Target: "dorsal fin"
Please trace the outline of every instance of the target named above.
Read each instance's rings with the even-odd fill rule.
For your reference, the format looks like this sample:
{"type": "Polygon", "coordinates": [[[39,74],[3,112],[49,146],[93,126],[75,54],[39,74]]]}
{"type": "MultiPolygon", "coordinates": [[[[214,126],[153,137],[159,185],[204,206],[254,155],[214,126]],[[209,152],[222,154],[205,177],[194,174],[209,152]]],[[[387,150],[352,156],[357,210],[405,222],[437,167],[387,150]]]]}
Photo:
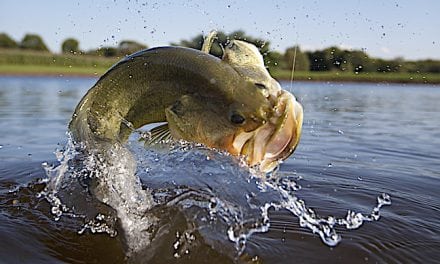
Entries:
{"type": "Polygon", "coordinates": [[[217,34],[217,32],[216,30],[212,30],[204,39],[203,44],[201,50],[201,51],[209,54],[210,51],[215,38],[216,38],[217,34]]]}
{"type": "Polygon", "coordinates": [[[160,143],[164,141],[167,141],[172,140],[172,136],[171,136],[169,128],[167,123],[156,127],[155,127],[149,131],[151,134],[150,139],[147,140],[146,139],[145,144],[150,144],[152,145],[160,143]]]}

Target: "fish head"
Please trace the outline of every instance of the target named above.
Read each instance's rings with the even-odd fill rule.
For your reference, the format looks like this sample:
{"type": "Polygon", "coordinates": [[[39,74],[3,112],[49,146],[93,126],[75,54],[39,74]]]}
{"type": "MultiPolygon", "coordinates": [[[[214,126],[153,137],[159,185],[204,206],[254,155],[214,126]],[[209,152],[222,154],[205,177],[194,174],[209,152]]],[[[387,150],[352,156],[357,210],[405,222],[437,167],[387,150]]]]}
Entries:
{"type": "MultiPolygon", "coordinates": [[[[259,163],[261,171],[270,171],[277,165],[279,160],[284,160],[292,154],[299,142],[302,128],[303,114],[303,109],[301,105],[291,93],[282,89],[280,84],[273,78],[265,67],[263,57],[255,45],[241,40],[233,40],[225,47],[222,61],[232,66],[239,75],[248,82],[254,84],[264,96],[271,107],[267,112],[262,124],[250,132],[242,133],[235,137],[233,144],[236,150],[241,149],[240,153],[246,156],[250,165],[259,163]]],[[[260,102],[261,106],[265,104],[260,102]]]]}
{"type": "Polygon", "coordinates": [[[165,110],[166,117],[171,136],[175,139],[182,139],[186,141],[201,143],[209,147],[227,150],[226,146],[230,145],[237,130],[235,122],[242,122],[237,115],[232,118],[234,122],[231,122],[231,117],[227,114],[229,110],[229,106],[224,101],[217,98],[209,98],[203,97],[197,94],[190,95],[185,95],[181,97],[165,110]]]}
{"type": "MultiPolygon", "coordinates": [[[[208,98],[197,95],[184,95],[172,105],[165,110],[169,129],[173,138],[194,142],[202,143],[209,147],[226,151],[234,155],[243,156],[249,166],[257,166],[262,172],[269,172],[277,166],[280,160],[284,160],[292,154],[298,143],[301,133],[303,114],[302,108],[293,95],[286,91],[281,91],[276,101],[269,104],[275,103],[272,108],[261,110],[264,114],[251,113],[246,104],[235,102],[231,104],[217,98],[208,98]]],[[[248,102],[253,97],[248,97],[248,102]]]]}

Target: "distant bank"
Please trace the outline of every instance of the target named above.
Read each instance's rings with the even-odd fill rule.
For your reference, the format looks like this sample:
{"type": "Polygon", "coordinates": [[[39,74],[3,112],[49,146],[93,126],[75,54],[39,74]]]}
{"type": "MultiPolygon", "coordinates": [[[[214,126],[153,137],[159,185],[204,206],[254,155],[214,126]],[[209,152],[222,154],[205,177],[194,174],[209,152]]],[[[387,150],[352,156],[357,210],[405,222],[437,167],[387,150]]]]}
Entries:
{"type": "MultiPolygon", "coordinates": [[[[87,55],[68,55],[64,54],[60,55],[47,52],[41,52],[5,50],[0,50],[0,75],[29,76],[72,76],[99,77],[112,65],[121,59],[120,57],[114,57],[110,58],[106,57],[87,55]]],[[[400,73],[390,72],[384,73],[376,72],[358,73],[335,71],[325,71],[321,72],[313,71],[298,71],[293,74],[294,80],[301,81],[320,81],[343,82],[369,82],[408,83],[431,84],[440,84],[440,74],[434,73],[410,73],[406,72],[400,73]]],[[[273,77],[279,80],[291,80],[291,72],[287,70],[272,70],[271,73],[273,77]]]]}
{"type": "MultiPolygon", "coordinates": [[[[303,81],[318,81],[341,82],[357,82],[390,83],[406,83],[429,84],[440,84],[440,74],[436,73],[389,73],[369,72],[365,73],[339,72],[332,71],[322,72],[315,72],[309,71],[307,72],[296,72],[292,75],[294,80],[303,81]]],[[[276,71],[272,72],[272,76],[279,80],[291,80],[291,71],[281,70],[283,71],[276,71]]]]}

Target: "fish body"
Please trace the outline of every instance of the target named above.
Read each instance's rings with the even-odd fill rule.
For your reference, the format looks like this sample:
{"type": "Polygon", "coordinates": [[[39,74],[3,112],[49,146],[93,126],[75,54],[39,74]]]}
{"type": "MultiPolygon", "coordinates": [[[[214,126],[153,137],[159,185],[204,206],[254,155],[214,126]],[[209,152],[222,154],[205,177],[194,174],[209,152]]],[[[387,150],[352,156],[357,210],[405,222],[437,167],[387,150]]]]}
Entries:
{"type": "Polygon", "coordinates": [[[261,120],[264,109],[269,107],[264,98],[253,84],[242,80],[233,68],[219,59],[196,50],[177,47],[162,47],[139,52],[126,58],[111,68],[108,72],[104,74],[82,99],[76,108],[69,126],[76,141],[85,141],[99,139],[125,141],[132,128],[136,129],[146,124],[166,121],[165,108],[173,104],[183,95],[197,95],[208,100],[216,98],[221,98],[223,104],[228,105],[231,110],[240,111],[250,116],[252,115],[255,121],[261,120]],[[248,96],[256,97],[243,104],[244,100],[236,100],[248,96]],[[125,121],[131,122],[131,126],[127,126],[125,121]]]}
{"type": "Polygon", "coordinates": [[[82,99],[76,108],[69,125],[74,141],[83,144],[86,149],[98,148],[101,142],[125,142],[132,131],[149,123],[166,122],[172,138],[202,143],[209,147],[225,150],[236,155],[246,155],[249,165],[266,164],[260,168],[266,172],[273,168],[273,162],[290,154],[292,150],[292,142],[296,142],[300,135],[295,132],[297,128],[298,109],[294,109],[295,98],[286,93],[268,92],[253,78],[247,78],[253,70],[237,70],[240,64],[233,61],[223,60],[197,50],[179,47],[162,47],[141,51],[127,57],[115,65],[97,81],[82,99]]]}

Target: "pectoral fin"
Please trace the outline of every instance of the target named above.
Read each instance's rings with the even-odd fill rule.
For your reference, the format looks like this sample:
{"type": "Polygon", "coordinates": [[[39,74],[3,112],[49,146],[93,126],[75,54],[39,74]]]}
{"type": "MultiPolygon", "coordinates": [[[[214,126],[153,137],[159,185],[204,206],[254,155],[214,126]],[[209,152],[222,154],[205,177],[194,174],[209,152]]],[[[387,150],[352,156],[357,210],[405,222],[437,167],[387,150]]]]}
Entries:
{"type": "Polygon", "coordinates": [[[172,137],[167,123],[162,125],[161,125],[154,128],[149,131],[151,134],[150,138],[145,141],[145,145],[152,145],[157,144],[168,141],[173,139],[172,137]]]}

